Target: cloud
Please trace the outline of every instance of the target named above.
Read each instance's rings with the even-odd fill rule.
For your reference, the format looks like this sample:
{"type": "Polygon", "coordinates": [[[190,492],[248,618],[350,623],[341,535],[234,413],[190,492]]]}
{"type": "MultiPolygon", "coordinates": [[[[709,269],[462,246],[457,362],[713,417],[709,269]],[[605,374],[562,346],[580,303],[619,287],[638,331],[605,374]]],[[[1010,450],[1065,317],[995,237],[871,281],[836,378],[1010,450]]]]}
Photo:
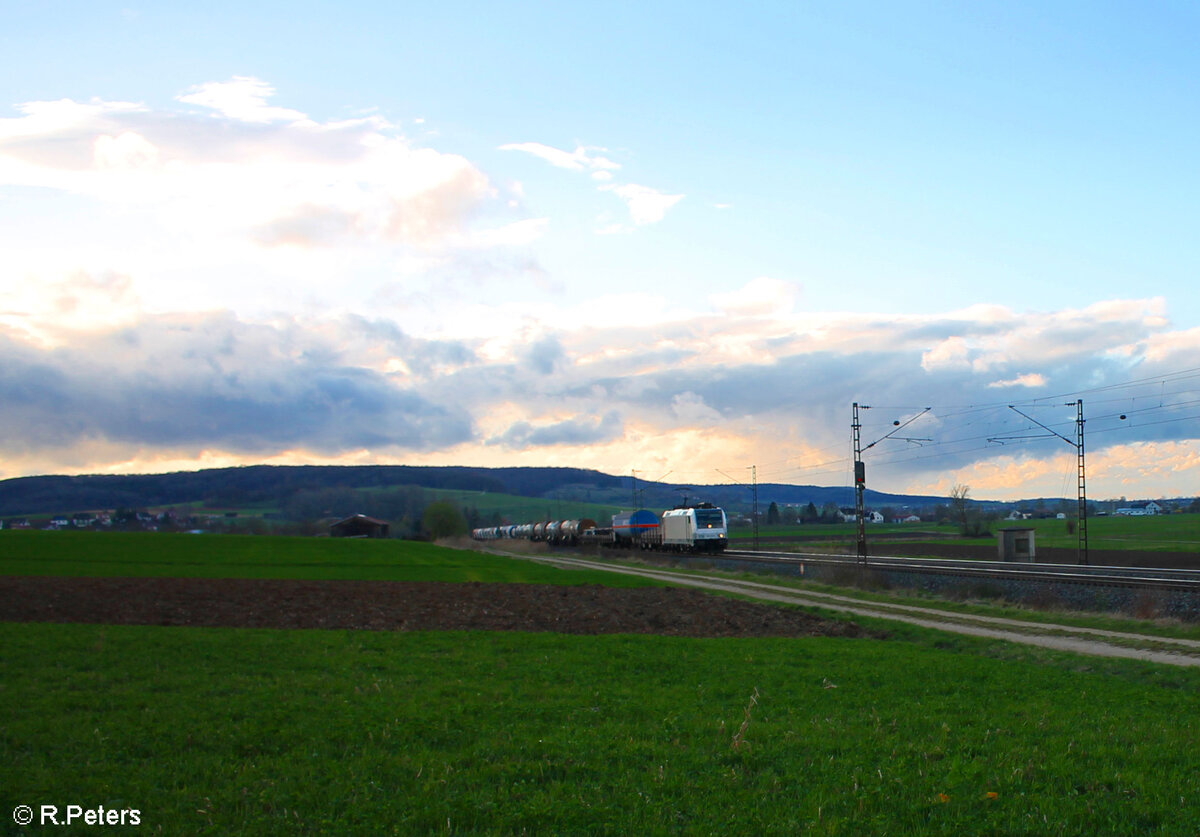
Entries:
{"type": "Polygon", "coordinates": [[[597,419],[577,418],[537,425],[524,421],[518,422],[510,426],[500,435],[489,439],[484,443],[518,450],[536,447],[566,445],[591,445],[610,441],[622,434],[624,426],[618,411],[609,411],[597,419]]]}
{"type": "Polygon", "coordinates": [[[988,388],[1035,387],[1045,387],[1047,382],[1044,375],[1036,373],[1030,373],[1017,376],[1018,377],[1006,380],[995,381],[988,384],[988,388]]]}
{"type": "Polygon", "coordinates": [[[936,346],[923,353],[921,363],[921,367],[927,371],[933,371],[941,369],[965,369],[970,367],[968,343],[961,337],[953,336],[942,341],[936,346]]]}
{"type": "MultiPolygon", "coordinates": [[[[52,451],[97,441],[124,446],[231,450],[262,457],[297,447],[331,454],[357,449],[430,450],[472,439],[471,417],[455,404],[437,403],[400,379],[363,364],[364,357],[347,358],[343,345],[351,323],[327,323],[314,329],[243,323],[225,314],[159,318],[103,334],[77,335],[70,345],[46,350],[8,338],[0,338],[0,447],[9,452],[52,451]]],[[[374,349],[400,355],[409,367],[420,370],[445,359],[449,348],[392,335],[391,341],[372,340],[374,349]]],[[[469,361],[469,351],[460,346],[457,360],[469,361]]]]}
{"type": "MultiPolygon", "coordinates": [[[[632,223],[636,226],[643,226],[661,221],[668,210],[685,197],[681,194],[675,195],[664,194],[653,188],[633,183],[617,184],[612,182],[613,172],[621,168],[620,164],[594,153],[606,149],[578,146],[572,153],[536,142],[508,143],[500,146],[500,150],[518,151],[534,155],[556,167],[579,172],[589,171],[592,179],[598,183],[597,190],[604,192],[611,192],[623,200],[630,213],[632,223]]],[[[631,231],[623,224],[606,224],[597,230],[597,234],[606,235],[631,231]]]]}
{"type": "Polygon", "coordinates": [[[702,397],[692,392],[685,392],[674,395],[671,402],[671,410],[679,421],[685,425],[698,426],[715,425],[723,419],[721,413],[708,406],[702,397]]]}
{"type": "Polygon", "coordinates": [[[791,312],[800,288],[795,284],[766,277],[758,277],[740,289],[731,293],[715,294],[710,297],[714,306],[727,314],[745,316],[772,316],[785,315],[791,312]]]}
{"type": "Polygon", "coordinates": [[[536,142],[502,144],[499,150],[517,151],[527,153],[542,159],[556,167],[576,171],[594,170],[603,180],[605,174],[622,167],[608,158],[594,155],[595,151],[605,151],[605,149],[578,146],[572,153],[536,142]]]}
{"type": "MultiPolygon", "coordinates": [[[[904,435],[929,442],[892,438],[868,450],[872,488],[926,491],[947,479],[972,485],[977,496],[1062,494],[1064,444],[1052,438],[995,446],[987,436],[1029,437],[1031,425],[1001,402],[986,402],[993,378],[978,376],[969,365],[922,369],[924,335],[965,328],[961,319],[933,317],[886,326],[849,317],[826,326],[855,333],[867,343],[768,353],[762,318],[720,320],[697,315],[664,329],[660,323],[596,333],[546,329],[534,340],[515,336],[509,351],[485,356],[464,342],[416,340],[385,321],[354,318],[265,327],[217,317],[140,325],[86,344],[87,352],[39,352],[26,346],[27,362],[6,368],[38,367],[53,398],[31,399],[9,384],[4,401],[48,411],[53,400],[68,406],[46,422],[29,415],[5,425],[58,429],[60,442],[141,445],[141,450],[258,450],[257,460],[306,451],[365,462],[363,450],[410,451],[405,461],[513,464],[534,450],[537,464],[589,464],[615,473],[663,460],[663,471],[679,465],[671,456],[703,455],[705,462],[726,469],[751,461],[781,481],[837,483],[844,475],[829,463],[845,459],[851,400],[878,405],[864,413],[864,440],[880,439],[921,408],[879,407],[888,404],[934,404],[935,412],[918,419],[904,435]],[[711,355],[717,337],[765,352],[740,361],[736,354],[711,355]],[[95,396],[87,382],[115,377],[112,398],[95,396]],[[154,410],[116,412],[116,399],[154,405],[154,410]],[[66,394],[74,389],[97,406],[86,412],[66,394]],[[138,372],[140,390],[121,370],[126,363],[138,372]],[[86,365],[93,356],[107,358],[101,369],[86,365]],[[374,435],[383,426],[396,429],[386,440],[374,435]],[[162,358],[157,366],[141,356],[162,358]]],[[[1107,419],[1098,412],[1089,416],[1089,455],[1099,464],[1112,444],[1152,443],[1154,432],[1176,439],[1197,435],[1197,421],[1142,427],[1107,419]]],[[[1081,381],[1120,381],[1129,368],[1109,357],[1080,354],[1035,373],[1055,392],[1070,392],[1081,381]]],[[[1148,470],[1126,456],[1096,475],[1096,496],[1122,492],[1111,487],[1148,470]]],[[[1075,413],[1053,399],[1025,408],[1070,436],[1075,413]]],[[[1172,460],[1187,466],[1186,449],[1172,460]]]]}
{"type": "Polygon", "coordinates": [[[548,375],[554,372],[555,368],[561,366],[566,358],[561,342],[555,337],[549,336],[530,344],[527,350],[523,352],[526,363],[537,373],[543,375],[548,375]]]}
{"type": "Polygon", "coordinates": [[[123,102],[31,102],[18,106],[21,117],[0,120],[0,185],[35,186],[89,197],[122,207],[146,207],[159,226],[193,231],[213,248],[230,235],[269,247],[288,245],[320,247],[342,239],[423,247],[457,246],[471,230],[488,231],[488,216],[512,223],[487,177],[463,157],[416,146],[394,126],[379,117],[317,123],[298,111],[268,104],[275,89],[259,79],[237,76],[231,81],[198,85],[178,100],[205,108],[207,113],[179,112],[123,102]]]}
{"type": "Polygon", "coordinates": [[[656,223],[662,220],[668,210],[685,197],[681,195],[667,195],[649,187],[635,184],[605,185],[598,187],[603,191],[611,191],[620,197],[627,205],[634,225],[641,226],[656,223]]]}
{"type": "Polygon", "coordinates": [[[229,82],[212,82],[194,86],[185,94],[178,97],[179,101],[212,109],[222,116],[243,122],[262,123],[281,121],[294,122],[307,121],[307,117],[300,111],[268,105],[266,101],[275,95],[275,88],[262,80],[253,77],[236,76],[229,82]]]}

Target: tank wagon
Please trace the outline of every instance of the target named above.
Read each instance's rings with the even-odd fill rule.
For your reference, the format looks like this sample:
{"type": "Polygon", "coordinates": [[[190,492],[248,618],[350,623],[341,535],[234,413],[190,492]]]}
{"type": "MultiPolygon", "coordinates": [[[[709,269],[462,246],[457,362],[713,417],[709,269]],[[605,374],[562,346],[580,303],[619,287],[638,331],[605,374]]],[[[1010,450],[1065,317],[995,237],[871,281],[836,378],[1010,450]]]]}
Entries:
{"type": "Polygon", "coordinates": [[[598,526],[594,520],[585,518],[576,520],[543,521],[535,523],[479,528],[472,530],[471,535],[474,540],[519,539],[566,545],[575,545],[582,541],[584,531],[593,530],[598,526]]]}
{"type": "Polygon", "coordinates": [[[719,552],[725,550],[728,539],[728,523],[723,510],[706,502],[664,511],[660,516],[649,510],[624,511],[612,517],[611,527],[601,527],[592,519],[561,520],[474,529],[471,536],[479,541],[510,538],[540,541],[555,545],[574,545],[588,543],[617,548],[661,550],[681,552],[719,552]]]}
{"type": "Polygon", "coordinates": [[[611,536],[612,545],[623,548],[651,548],[659,529],[660,521],[657,515],[651,511],[643,509],[629,512],[622,512],[612,517],[611,536]]]}

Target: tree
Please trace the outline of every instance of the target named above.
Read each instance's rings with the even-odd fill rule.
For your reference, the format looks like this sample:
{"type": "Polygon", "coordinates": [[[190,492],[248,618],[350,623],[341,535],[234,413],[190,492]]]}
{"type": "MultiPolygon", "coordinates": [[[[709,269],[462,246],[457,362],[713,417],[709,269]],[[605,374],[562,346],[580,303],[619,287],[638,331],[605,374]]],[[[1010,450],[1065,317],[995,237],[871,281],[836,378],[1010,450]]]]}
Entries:
{"type": "Polygon", "coordinates": [[[961,526],[960,534],[965,537],[981,537],[990,535],[990,527],[980,513],[978,507],[972,506],[969,497],[969,486],[956,484],[951,491],[951,509],[954,516],[961,526]]]}
{"type": "Polygon", "coordinates": [[[466,534],[467,528],[466,520],[461,511],[456,505],[448,501],[443,500],[430,503],[425,509],[422,518],[422,527],[429,535],[434,540],[466,534]]]}
{"type": "Polygon", "coordinates": [[[961,525],[963,534],[967,532],[968,525],[969,503],[969,486],[961,484],[955,484],[952,488],[950,494],[950,505],[955,518],[961,525]]]}
{"type": "Polygon", "coordinates": [[[804,509],[801,516],[801,523],[815,523],[820,519],[820,515],[814,503],[811,500],[804,509]]]}
{"type": "Polygon", "coordinates": [[[769,506],[767,513],[766,521],[767,525],[778,525],[780,522],[780,512],[776,502],[772,501],[769,506]]]}

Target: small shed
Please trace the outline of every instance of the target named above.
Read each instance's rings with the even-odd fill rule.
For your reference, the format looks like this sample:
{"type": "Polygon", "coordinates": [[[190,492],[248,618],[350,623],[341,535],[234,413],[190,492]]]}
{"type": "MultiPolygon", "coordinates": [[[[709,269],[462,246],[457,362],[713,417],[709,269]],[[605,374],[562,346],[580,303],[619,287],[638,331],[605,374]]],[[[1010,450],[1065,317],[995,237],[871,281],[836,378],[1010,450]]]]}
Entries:
{"type": "Polygon", "coordinates": [[[998,534],[998,546],[999,560],[1007,562],[1035,562],[1035,529],[1030,527],[1015,527],[1000,530],[998,534]]]}
{"type": "Polygon", "coordinates": [[[360,514],[356,514],[331,524],[329,533],[331,537],[364,538],[388,538],[390,528],[389,523],[360,514]]]}

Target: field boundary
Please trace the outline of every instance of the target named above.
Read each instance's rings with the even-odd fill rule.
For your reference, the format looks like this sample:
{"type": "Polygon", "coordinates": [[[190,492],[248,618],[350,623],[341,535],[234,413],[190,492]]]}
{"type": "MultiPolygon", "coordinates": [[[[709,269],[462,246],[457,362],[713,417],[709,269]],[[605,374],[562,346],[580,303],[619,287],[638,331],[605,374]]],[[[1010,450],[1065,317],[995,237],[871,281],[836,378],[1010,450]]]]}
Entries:
{"type": "Polygon", "coordinates": [[[1000,617],[955,613],[910,605],[875,603],[836,594],[800,591],[778,585],[675,572],[663,569],[637,568],[563,556],[541,556],[519,555],[524,559],[572,569],[585,568],[638,576],[773,602],[819,608],[851,615],[882,619],[971,636],[987,638],[1094,656],[1117,657],[1180,666],[1200,667],[1200,641],[1188,639],[1130,633],[1052,623],[1028,622],[1000,617]]]}

